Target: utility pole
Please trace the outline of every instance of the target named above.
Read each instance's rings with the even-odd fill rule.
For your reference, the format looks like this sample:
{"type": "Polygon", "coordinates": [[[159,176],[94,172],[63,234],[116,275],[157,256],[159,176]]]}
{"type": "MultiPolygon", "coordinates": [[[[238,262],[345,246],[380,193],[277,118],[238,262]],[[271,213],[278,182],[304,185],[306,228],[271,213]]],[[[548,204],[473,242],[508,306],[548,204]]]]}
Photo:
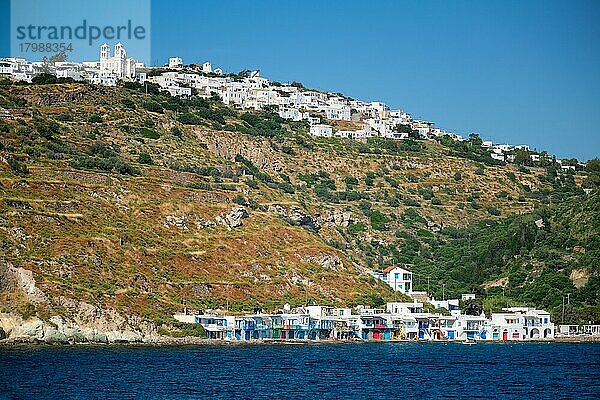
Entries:
{"type": "Polygon", "coordinates": [[[565,293],[567,294],[563,295],[562,315],[562,322],[564,325],[565,315],[565,295],[567,299],[567,305],[571,304],[570,303],[570,297],[571,293],[565,293]]]}
{"type": "Polygon", "coordinates": [[[563,295],[562,300],[562,324],[564,324],[565,308],[565,295],[563,295]]]}
{"type": "Polygon", "coordinates": [[[445,283],[442,283],[442,301],[445,301],[445,283]]]}

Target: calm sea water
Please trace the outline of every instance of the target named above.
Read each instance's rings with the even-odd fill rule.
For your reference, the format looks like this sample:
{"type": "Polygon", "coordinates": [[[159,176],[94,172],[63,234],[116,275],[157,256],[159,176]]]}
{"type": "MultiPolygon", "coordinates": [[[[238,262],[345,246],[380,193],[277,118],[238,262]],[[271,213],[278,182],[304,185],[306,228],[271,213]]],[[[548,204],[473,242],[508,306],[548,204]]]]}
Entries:
{"type": "Polygon", "coordinates": [[[259,398],[329,399],[408,398],[513,398],[517,399],[600,398],[600,344],[533,343],[523,344],[479,344],[471,347],[453,343],[352,343],[348,344],[195,346],[186,347],[103,346],[89,347],[20,346],[12,348],[0,348],[0,398],[63,399],[134,399],[259,398]]]}

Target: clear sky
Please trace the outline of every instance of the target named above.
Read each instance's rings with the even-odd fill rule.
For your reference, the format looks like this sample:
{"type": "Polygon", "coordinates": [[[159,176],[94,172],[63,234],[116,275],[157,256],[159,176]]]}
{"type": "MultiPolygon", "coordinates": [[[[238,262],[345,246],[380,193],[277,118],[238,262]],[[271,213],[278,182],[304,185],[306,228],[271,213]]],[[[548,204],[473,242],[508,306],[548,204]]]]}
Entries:
{"type": "MultiPolygon", "coordinates": [[[[432,121],[442,128],[464,134],[475,131],[495,142],[526,144],[538,149],[545,149],[562,157],[576,157],[583,160],[600,156],[600,0],[557,1],[549,0],[494,1],[426,0],[402,1],[334,1],[312,0],[232,1],[152,0],[152,61],[158,64],[166,63],[168,56],[182,56],[185,63],[207,61],[233,72],[247,68],[260,69],[263,76],[283,82],[297,80],[310,87],[342,93],[358,99],[384,101],[394,108],[401,108],[416,117],[432,121]]],[[[0,39],[0,50],[6,53],[6,43],[0,39]]],[[[3,11],[0,15],[0,27],[4,19],[3,11]]]]}

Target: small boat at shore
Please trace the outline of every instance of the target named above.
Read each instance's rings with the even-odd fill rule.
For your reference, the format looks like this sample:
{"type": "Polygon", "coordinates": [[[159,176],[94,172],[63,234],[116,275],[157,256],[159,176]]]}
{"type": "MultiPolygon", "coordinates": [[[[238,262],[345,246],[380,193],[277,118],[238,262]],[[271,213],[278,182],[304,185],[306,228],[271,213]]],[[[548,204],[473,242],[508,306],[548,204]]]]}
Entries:
{"type": "Polygon", "coordinates": [[[468,340],[461,342],[462,345],[466,345],[470,346],[475,345],[478,343],[475,340],[471,339],[467,339],[468,340]]]}

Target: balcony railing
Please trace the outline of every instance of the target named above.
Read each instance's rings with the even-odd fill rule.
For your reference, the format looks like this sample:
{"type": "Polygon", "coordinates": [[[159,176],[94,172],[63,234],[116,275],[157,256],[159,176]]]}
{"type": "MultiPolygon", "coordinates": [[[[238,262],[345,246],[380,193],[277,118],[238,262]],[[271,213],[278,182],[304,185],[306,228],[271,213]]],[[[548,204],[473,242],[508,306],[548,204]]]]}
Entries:
{"type": "Polygon", "coordinates": [[[287,325],[287,324],[282,326],[282,329],[287,330],[307,330],[308,328],[308,326],[302,325],[287,325]]]}
{"type": "Polygon", "coordinates": [[[538,322],[525,322],[524,326],[529,327],[537,327],[542,326],[542,323],[538,322]]]}

